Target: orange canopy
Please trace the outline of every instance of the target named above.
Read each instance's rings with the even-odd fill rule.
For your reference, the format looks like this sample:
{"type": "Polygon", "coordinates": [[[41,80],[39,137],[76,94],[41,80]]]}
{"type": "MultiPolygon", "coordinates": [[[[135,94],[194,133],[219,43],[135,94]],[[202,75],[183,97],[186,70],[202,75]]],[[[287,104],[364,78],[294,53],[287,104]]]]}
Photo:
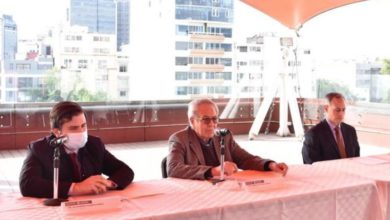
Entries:
{"type": "Polygon", "coordinates": [[[307,21],[315,16],[324,12],[338,7],[357,2],[363,1],[365,0],[240,0],[243,2],[259,10],[272,17],[291,29],[298,29],[307,21]]]}

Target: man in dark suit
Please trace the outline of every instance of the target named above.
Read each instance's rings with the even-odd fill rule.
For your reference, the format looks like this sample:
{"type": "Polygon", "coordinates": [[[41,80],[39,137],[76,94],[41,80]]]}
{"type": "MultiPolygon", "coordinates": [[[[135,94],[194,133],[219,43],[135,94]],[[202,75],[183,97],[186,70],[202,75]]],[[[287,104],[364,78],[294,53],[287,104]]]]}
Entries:
{"type": "Polygon", "coordinates": [[[60,144],[60,159],[59,174],[58,197],[63,198],[70,196],[103,193],[110,189],[122,189],[132,182],[134,175],[133,171],[124,163],[116,158],[106,150],[104,145],[100,139],[96,137],[88,135],[87,128],[86,118],[81,106],[76,103],[67,101],[58,103],[54,105],[50,113],[51,135],[30,143],[28,146],[28,153],[21,170],[19,182],[22,195],[26,196],[44,198],[49,198],[53,197],[53,157],[54,149],[51,143],[56,138],[67,136],[67,140],[60,144]],[[102,174],[108,175],[108,179],[102,176],[102,174]]]}
{"type": "MultiPolygon", "coordinates": [[[[196,99],[189,103],[188,110],[188,118],[190,126],[172,135],[169,139],[169,154],[167,158],[167,170],[168,176],[172,177],[190,179],[200,179],[200,180],[221,176],[220,163],[221,148],[220,141],[221,137],[214,135],[215,130],[218,122],[218,108],[215,103],[208,99],[196,99]]],[[[285,176],[288,168],[286,164],[282,163],[277,163],[271,160],[252,155],[243,149],[235,142],[231,133],[225,135],[225,151],[224,174],[230,175],[240,169],[262,170],[278,172],[285,176]]]]}
{"type": "Polygon", "coordinates": [[[326,95],[327,104],[323,107],[326,113],[326,119],[323,120],[318,124],[309,130],[305,135],[302,151],[303,161],[306,164],[311,164],[318,161],[355,157],[360,156],[360,148],[357,137],[356,130],[351,126],[343,122],[345,114],[346,106],[344,97],[339,93],[330,93],[326,95]]]}

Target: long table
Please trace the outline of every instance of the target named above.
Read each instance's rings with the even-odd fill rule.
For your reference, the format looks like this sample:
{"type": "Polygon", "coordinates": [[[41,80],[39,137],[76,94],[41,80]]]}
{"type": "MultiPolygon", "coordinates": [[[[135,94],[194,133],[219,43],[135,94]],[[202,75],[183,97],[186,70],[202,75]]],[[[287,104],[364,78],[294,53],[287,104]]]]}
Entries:
{"type": "Polygon", "coordinates": [[[207,181],[187,180],[171,178],[138,182],[134,182],[123,191],[110,191],[103,195],[72,197],[69,201],[81,201],[90,199],[113,198],[121,198],[120,207],[116,209],[103,211],[98,209],[83,213],[67,213],[60,207],[47,207],[42,204],[43,199],[25,198],[15,193],[6,193],[0,194],[0,219],[18,219],[22,218],[35,219],[136,219],[274,219],[320,219],[355,219],[384,219],[383,212],[383,203],[377,189],[377,182],[372,179],[332,169],[325,165],[296,165],[290,167],[286,178],[271,172],[246,171],[240,172],[221,183],[214,185],[207,181]],[[247,185],[251,181],[258,184],[247,185]],[[260,179],[265,183],[258,183],[260,179]]]}
{"type": "Polygon", "coordinates": [[[384,214],[384,219],[390,220],[390,154],[385,154],[381,155],[378,155],[366,157],[361,157],[339,160],[324,161],[322,162],[314,163],[314,167],[321,167],[321,169],[328,169],[330,173],[333,170],[366,178],[375,182],[378,191],[382,209],[384,214]]]}

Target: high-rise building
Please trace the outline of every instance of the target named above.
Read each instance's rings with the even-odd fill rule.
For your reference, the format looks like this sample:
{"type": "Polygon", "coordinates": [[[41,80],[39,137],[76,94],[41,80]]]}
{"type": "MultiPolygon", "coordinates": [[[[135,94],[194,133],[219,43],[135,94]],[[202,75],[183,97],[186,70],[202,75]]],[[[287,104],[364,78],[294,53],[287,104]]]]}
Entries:
{"type": "Polygon", "coordinates": [[[5,60],[13,60],[15,59],[15,55],[17,51],[17,26],[12,17],[13,16],[7,15],[2,15],[0,18],[0,24],[1,28],[0,31],[1,37],[0,37],[3,47],[1,47],[1,55],[0,59],[5,60]]]}
{"type": "Polygon", "coordinates": [[[116,0],[117,4],[117,49],[119,52],[121,46],[124,45],[129,44],[129,32],[130,28],[129,23],[129,15],[130,5],[129,0],[116,0]]]}
{"type": "Polygon", "coordinates": [[[210,0],[200,1],[196,0],[178,1],[170,1],[151,0],[147,1],[131,1],[130,12],[130,25],[132,29],[130,33],[130,72],[132,76],[132,97],[136,99],[167,99],[190,98],[196,96],[207,95],[215,97],[225,97],[231,94],[234,81],[233,77],[233,39],[233,0],[210,0]],[[160,93],[151,93],[144,85],[158,86],[160,93]]]}
{"type": "Polygon", "coordinates": [[[176,52],[175,57],[175,92],[177,96],[189,98],[194,96],[205,95],[216,97],[226,97],[231,95],[234,82],[233,67],[233,39],[233,11],[234,7],[233,0],[219,0],[197,1],[193,0],[191,1],[176,1],[175,10],[175,16],[176,20],[175,25],[175,48],[176,52]]]}
{"type": "Polygon", "coordinates": [[[67,17],[69,22],[71,26],[75,25],[88,27],[88,32],[94,33],[109,34],[116,34],[116,5],[114,0],[70,0],[70,4],[68,13],[67,17]]]}
{"type": "Polygon", "coordinates": [[[8,67],[10,62],[11,62],[15,59],[15,55],[17,51],[17,25],[13,20],[12,16],[8,15],[0,15],[0,103],[5,101],[7,93],[5,87],[6,89],[6,81],[7,81],[5,73],[8,67]]]}

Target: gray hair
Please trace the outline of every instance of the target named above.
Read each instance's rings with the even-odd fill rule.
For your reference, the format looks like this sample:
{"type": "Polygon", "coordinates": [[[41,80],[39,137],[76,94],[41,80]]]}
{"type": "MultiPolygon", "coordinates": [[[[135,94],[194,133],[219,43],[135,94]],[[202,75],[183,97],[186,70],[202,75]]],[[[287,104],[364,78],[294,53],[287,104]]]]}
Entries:
{"type": "Polygon", "coordinates": [[[203,104],[209,104],[213,106],[217,113],[217,115],[219,115],[219,111],[218,107],[215,102],[207,98],[198,98],[200,99],[195,99],[191,101],[188,105],[188,110],[187,112],[188,120],[193,117],[197,115],[198,113],[198,107],[203,104]]]}
{"type": "Polygon", "coordinates": [[[340,98],[345,100],[344,96],[340,93],[335,92],[331,92],[327,94],[326,94],[325,98],[326,98],[328,104],[330,104],[333,99],[340,99],[340,98]]]}

